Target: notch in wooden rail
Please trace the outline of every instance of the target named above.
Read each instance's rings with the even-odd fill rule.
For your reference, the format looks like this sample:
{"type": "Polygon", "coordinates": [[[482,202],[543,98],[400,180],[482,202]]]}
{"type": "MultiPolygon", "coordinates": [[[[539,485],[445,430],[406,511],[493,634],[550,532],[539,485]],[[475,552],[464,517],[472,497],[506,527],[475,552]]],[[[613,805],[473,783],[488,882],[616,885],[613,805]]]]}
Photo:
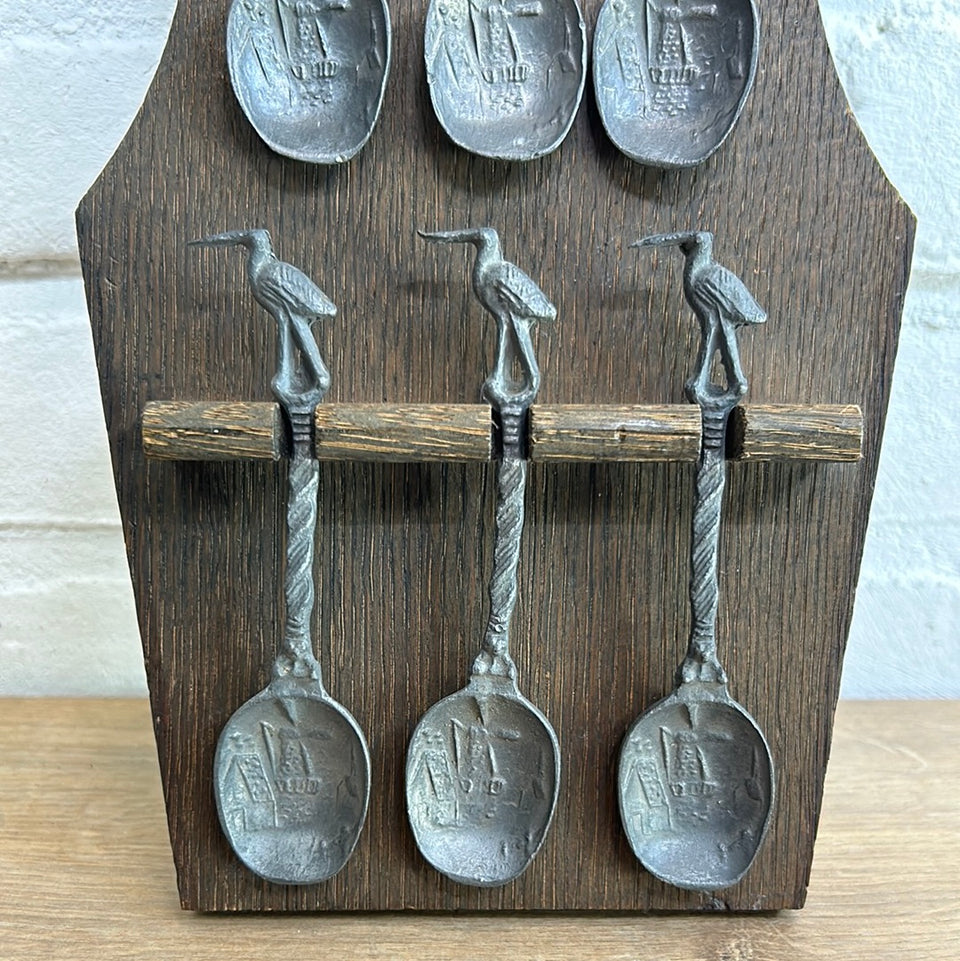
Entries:
{"type": "MultiPolygon", "coordinates": [[[[316,454],[319,460],[384,462],[489,461],[493,455],[493,424],[490,408],[484,405],[420,404],[322,404],[316,412],[316,454]]],[[[601,462],[696,461],[700,450],[700,412],[694,405],[539,405],[530,410],[530,459],[542,462],[601,462]]],[[[142,415],[142,440],[147,457],[165,460],[280,460],[286,453],[285,429],[279,405],[271,402],[213,402],[155,401],[147,404],[142,415]]],[[[740,460],[815,460],[851,462],[861,457],[863,420],[861,410],[853,405],[746,405],[734,409],[728,435],[728,458],[740,460]]]]}

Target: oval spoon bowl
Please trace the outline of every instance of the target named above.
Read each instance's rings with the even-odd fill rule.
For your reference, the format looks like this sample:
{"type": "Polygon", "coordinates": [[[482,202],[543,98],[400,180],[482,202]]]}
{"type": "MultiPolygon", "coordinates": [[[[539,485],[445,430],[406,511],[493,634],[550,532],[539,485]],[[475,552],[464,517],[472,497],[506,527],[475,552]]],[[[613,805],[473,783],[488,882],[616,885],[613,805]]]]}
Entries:
{"type": "Polygon", "coordinates": [[[586,30],[577,0],[523,0],[509,5],[500,0],[480,5],[464,0],[430,0],[425,27],[425,64],[431,99],[436,116],[450,138],[461,148],[482,156],[503,160],[528,161],[556,150],[570,130],[582,97],[586,74],[586,30]]]}
{"type": "Polygon", "coordinates": [[[458,882],[482,887],[502,886],[522,874],[539,851],[550,824],[558,797],[560,759],[557,738],[543,714],[505,679],[473,679],[466,687],[432,706],[421,719],[410,742],[406,770],[406,795],[408,816],[418,846],[425,859],[439,871],[458,882]]]}
{"type": "Polygon", "coordinates": [[[355,720],[342,706],[304,681],[293,687],[288,680],[280,694],[273,684],[240,707],[230,718],[219,738],[214,765],[215,793],[221,826],[234,851],[248,868],[271,882],[299,885],[317,883],[336,875],[353,852],[366,816],[371,764],[365,740],[355,720]]]}
{"type": "Polygon", "coordinates": [[[716,685],[688,682],[643,713],[630,728],[622,745],[619,766],[619,803],[622,823],[634,854],[651,874],[675,886],[692,890],[722,889],[737,883],[748,871],[766,835],[774,800],[773,762],[767,742],[753,718],[716,685]]]}
{"type": "Polygon", "coordinates": [[[391,36],[389,12],[384,0],[343,0],[322,5],[308,4],[284,6],[255,0],[233,0],[227,23],[227,60],[232,85],[243,112],[263,140],[275,152],[294,159],[321,164],[342,163],[354,156],[367,142],[379,116],[390,66],[391,36]]]}
{"type": "Polygon", "coordinates": [[[674,0],[606,0],[599,14],[594,38],[593,73],[596,98],[603,125],[615,147],[636,162],[662,168],[691,167],[704,161],[719,148],[737,122],[755,78],[758,52],[759,16],[753,0],[714,0],[709,4],[692,4],[674,0]]]}

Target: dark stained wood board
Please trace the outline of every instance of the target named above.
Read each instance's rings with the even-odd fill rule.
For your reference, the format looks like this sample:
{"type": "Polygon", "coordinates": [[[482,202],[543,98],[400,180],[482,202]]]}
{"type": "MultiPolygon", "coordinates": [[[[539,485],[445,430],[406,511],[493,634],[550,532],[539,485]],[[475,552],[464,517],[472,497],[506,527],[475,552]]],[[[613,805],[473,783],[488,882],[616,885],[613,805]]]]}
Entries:
{"type": "MultiPolygon", "coordinates": [[[[78,211],[78,232],[127,547],[137,600],[180,895],[183,907],[204,910],[766,910],[802,906],[809,873],[840,672],[873,484],[912,244],[913,217],[885,180],[850,116],[827,52],[815,0],[767,0],[757,84],[738,126],[720,152],[694,171],[662,172],[630,163],[605,138],[589,90],[570,136],[555,154],[524,165],[475,158],[450,144],[432,115],[421,62],[425,0],[393,2],[394,60],[380,121],[363,153],[343,167],[312,167],[271,154],[245,120],[228,85],[223,46],[227,0],[181,0],[161,65],[137,121],[78,211]],[[252,303],[238,252],[187,250],[188,239],[240,225],[270,228],[279,256],[307,270],[340,307],[319,338],[335,380],[328,399],[337,402],[474,403],[491,361],[494,330],[469,291],[467,249],[427,246],[414,229],[486,224],[499,229],[505,254],[533,276],[559,307],[558,323],[538,333],[543,403],[681,403],[699,333],[682,299],[678,253],[628,250],[626,245],[646,233],[694,226],[716,231],[716,258],[742,275],[770,319],[740,338],[752,403],[859,404],[865,415],[864,458],[859,464],[749,463],[730,465],[721,553],[720,651],[735,696],[764,728],[779,772],[779,799],[771,833],[750,874],[735,887],[711,896],[671,889],[644,873],[628,849],[616,815],[615,768],[620,739],[633,717],[668,690],[686,642],[688,553],[693,474],[691,464],[544,464],[531,466],[514,646],[523,691],[550,717],[562,744],[563,783],[554,826],[530,870],[504,889],[480,890],[447,882],[419,857],[406,822],[401,784],[407,739],[424,709],[462,684],[482,630],[492,534],[493,468],[482,464],[323,464],[320,501],[317,637],[329,687],[366,730],[374,767],[370,815],[355,855],[336,879],[304,888],[269,885],[234,859],[216,821],[211,773],[216,736],[233,710],[266,684],[279,630],[285,481],[282,464],[147,462],[139,443],[139,412],[150,399],[267,401],[276,356],[272,321],[252,303]]],[[[591,28],[600,5],[584,10],[591,28]]]]}

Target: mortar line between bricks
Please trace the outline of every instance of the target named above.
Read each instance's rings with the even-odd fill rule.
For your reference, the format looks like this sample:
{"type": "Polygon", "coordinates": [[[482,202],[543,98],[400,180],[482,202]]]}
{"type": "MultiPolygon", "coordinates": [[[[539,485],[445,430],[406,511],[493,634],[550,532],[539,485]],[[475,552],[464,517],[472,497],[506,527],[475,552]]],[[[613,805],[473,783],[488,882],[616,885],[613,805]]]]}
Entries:
{"type": "Polygon", "coordinates": [[[72,254],[47,258],[5,259],[0,258],[0,282],[17,282],[27,280],[40,280],[66,278],[78,279],[82,277],[78,258],[72,254]]]}

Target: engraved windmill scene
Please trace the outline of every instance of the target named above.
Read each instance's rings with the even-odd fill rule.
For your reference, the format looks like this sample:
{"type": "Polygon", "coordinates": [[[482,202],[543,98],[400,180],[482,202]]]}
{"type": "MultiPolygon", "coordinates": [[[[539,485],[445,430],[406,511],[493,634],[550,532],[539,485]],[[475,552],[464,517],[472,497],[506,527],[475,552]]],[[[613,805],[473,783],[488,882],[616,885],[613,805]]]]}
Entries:
{"type": "Polygon", "coordinates": [[[683,864],[704,877],[739,876],[749,866],[764,828],[771,800],[769,759],[737,726],[750,724],[749,719],[739,718],[719,701],[685,702],[682,709],[670,713],[675,723],[660,725],[655,739],[646,726],[631,736],[632,771],[625,772],[621,800],[624,814],[634,820],[655,863],[683,864]],[[684,715],[688,723],[677,723],[684,715]]]}
{"type": "Polygon", "coordinates": [[[238,724],[228,740],[221,748],[216,767],[218,804],[221,820],[241,861],[263,861],[263,850],[270,849],[272,859],[284,863],[287,883],[297,883],[297,864],[302,865],[305,877],[316,871],[316,863],[343,864],[356,844],[356,824],[365,809],[363,758],[351,755],[350,742],[336,724],[310,725],[314,715],[301,711],[302,697],[261,699],[256,712],[248,712],[247,723],[238,724]]]}
{"type": "Polygon", "coordinates": [[[425,63],[431,99],[437,117],[452,140],[471,152],[502,159],[529,160],[553,150],[568,133],[581,98],[585,79],[586,30],[576,0],[430,0],[425,29],[425,63]]]}
{"type": "Polygon", "coordinates": [[[408,764],[408,805],[417,812],[411,819],[416,833],[418,823],[430,824],[431,846],[443,846],[445,858],[459,864],[460,873],[473,879],[471,883],[483,885],[482,877],[499,877],[527,863],[540,846],[552,815],[556,771],[553,753],[528,735],[530,721],[521,705],[499,697],[479,697],[458,699],[459,708],[443,727],[424,725],[416,732],[408,764]]]}
{"type": "Polygon", "coordinates": [[[227,52],[232,83],[241,107],[260,135],[276,151],[298,159],[327,163],[348,159],[366,142],[379,114],[390,58],[390,22],[384,0],[234,0],[228,17],[227,52]]]}
{"type": "Polygon", "coordinates": [[[756,54],[756,14],[751,0],[607,0],[599,15],[594,42],[594,75],[597,99],[604,125],[615,144],[632,158],[664,166],[685,166],[700,162],[721,144],[736,120],[754,78],[756,54]],[[655,134],[668,142],[656,147],[646,142],[655,134]]]}

